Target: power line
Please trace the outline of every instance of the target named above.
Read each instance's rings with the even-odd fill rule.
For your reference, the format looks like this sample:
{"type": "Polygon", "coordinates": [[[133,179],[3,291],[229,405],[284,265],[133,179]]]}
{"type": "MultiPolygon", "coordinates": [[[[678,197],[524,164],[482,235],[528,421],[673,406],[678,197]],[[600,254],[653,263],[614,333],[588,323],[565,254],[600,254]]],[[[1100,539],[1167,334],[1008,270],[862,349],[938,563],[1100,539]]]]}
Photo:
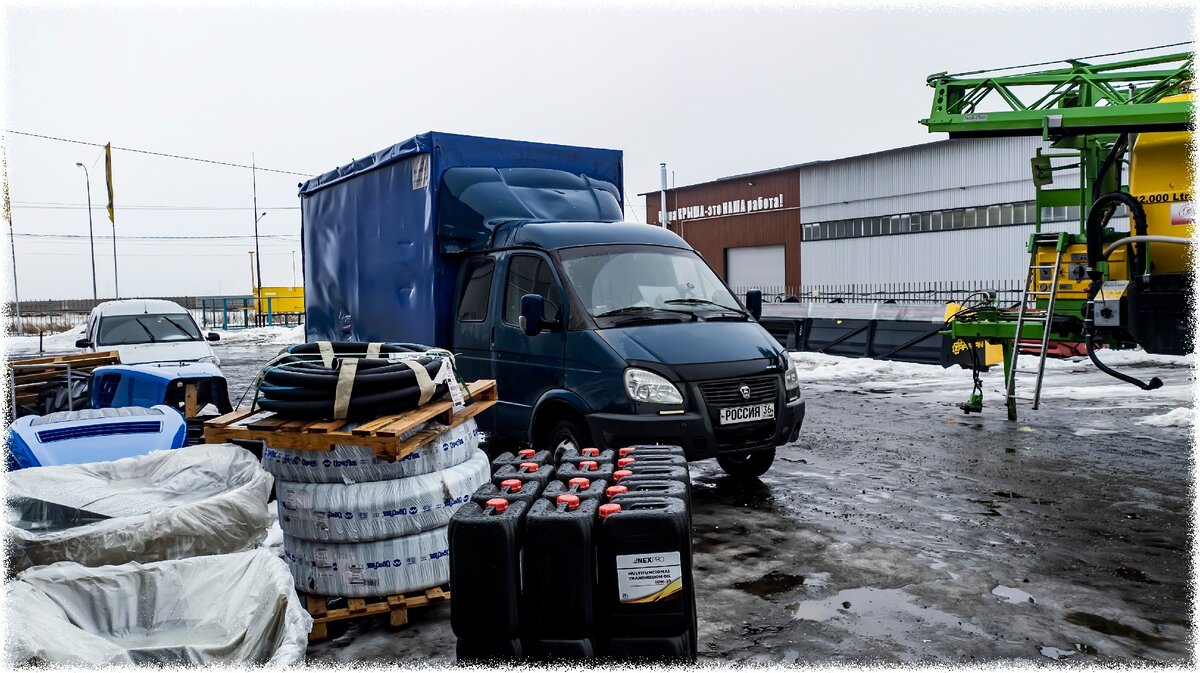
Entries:
{"type": "MultiPolygon", "coordinates": [[[[119,211],[129,210],[172,211],[248,211],[255,210],[250,206],[193,206],[151,205],[119,205],[114,208],[119,211]]],[[[11,207],[24,209],[67,210],[87,210],[86,204],[80,204],[56,202],[31,202],[13,201],[11,207]]],[[[274,206],[272,207],[260,207],[260,210],[299,210],[300,206],[274,206]]],[[[93,210],[105,210],[105,205],[92,205],[93,210]]]]}
{"type": "MultiPolygon", "coordinates": [[[[1082,61],[1086,59],[1102,58],[1154,50],[1189,45],[1193,44],[1189,42],[1179,42],[1170,44],[1092,55],[1069,59],[1073,61],[1082,61]]],[[[944,75],[944,77],[955,77],[994,72],[998,72],[1031,67],[1060,64],[1066,62],[1066,58],[1053,61],[989,69],[985,69],[944,75]]]]}
{"type": "MultiPolygon", "coordinates": [[[[214,240],[245,239],[254,239],[253,235],[218,235],[196,236],[139,236],[135,235],[129,236],[117,236],[118,240],[152,240],[175,241],[214,240]]],[[[89,236],[81,234],[15,233],[17,237],[30,238],[57,239],[76,239],[89,238],[89,236]]],[[[275,239],[299,239],[299,234],[263,234],[258,238],[275,239]]],[[[103,235],[98,235],[94,238],[103,239],[111,239],[111,236],[103,235]]]]}
{"type": "MultiPolygon", "coordinates": [[[[315,174],[266,168],[188,156],[124,147],[113,146],[111,149],[163,157],[245,169],[306,177],[310,177],[315,174]]],[[[19,131],[8,129],[4,132],[30,137],[96,147],[104,147],[104,144],[19,131]]]]}

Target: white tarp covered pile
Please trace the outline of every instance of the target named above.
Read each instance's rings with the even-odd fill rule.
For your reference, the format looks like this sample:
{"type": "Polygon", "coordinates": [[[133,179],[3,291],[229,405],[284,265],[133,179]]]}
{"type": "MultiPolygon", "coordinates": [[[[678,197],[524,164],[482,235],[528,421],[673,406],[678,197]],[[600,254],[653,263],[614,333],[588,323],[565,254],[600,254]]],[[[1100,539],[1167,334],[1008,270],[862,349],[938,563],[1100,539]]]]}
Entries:
{"type": "Polygon", "coordinates": [[[194,446],[107,462],[26,469],[7,473],[8,496],[35,499],[112,518],[79,525],[66,525],[52,520],[31,522],[10,506],[5,526],[10,572],[70,560],[88,566],[115,565],[133,561],[146,562],[243,551],[258,546],[271,523],[267,505],[273,480],[250,452],[231,444],[194,446]]]}
{"type": "Polygon", "coordinates": [[[65,562],[28,570],[6,585],[8,636],[6,663],[10,666],[41,662],[80,665],[131,664],[264,664],[275,667],[303,662],[312,621],[292,588],[293,580],[286,564],[266,549],[144,564],[134,563],[96,568],[65,562]]]}

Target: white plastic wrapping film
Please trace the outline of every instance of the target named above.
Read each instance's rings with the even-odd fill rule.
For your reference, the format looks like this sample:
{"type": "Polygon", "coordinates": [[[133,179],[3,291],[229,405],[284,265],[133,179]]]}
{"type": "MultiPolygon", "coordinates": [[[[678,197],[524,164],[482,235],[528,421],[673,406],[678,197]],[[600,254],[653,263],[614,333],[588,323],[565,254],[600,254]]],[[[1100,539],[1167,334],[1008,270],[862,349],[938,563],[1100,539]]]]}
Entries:
{"type": "Polygon", "coordinates": [[[380,596],[424,589],[448,583],[449,577],[448,527],[444,526],[418,534],[366,543],[340,544],[307,541],[284,535],[285,557],[299,591],[324,596],[380,596]]]}
{"type": "Polygon", "coordinates": [[[276,486],[279,524],[287,535],[311,541],[360,542],[393,538],[447,525],[454,512],[470,499],[471,494],[490,478],[490,464],[484,451],[476,450],[470,458],[452,467],[413,477],[353,484],[324,483],[312,484],[279,481],[276,486]]]}
{"type": "Polygon", "coordinates": [[[482,434],[473,418],[449,430],[397,461],[383,460],[376,456],[370,447],[351,445],[337,445],[329,452],[320,452],[279,449],[267,447],[263,450],[262,463],[266,470],[281,481],[312,483],[358,483],[402,478],[425,474],[460,463],[478,449],[482,434]]]}
{"type": "Polygon", "coordinates": [[[312,621],[293,589],[293,581],[285,563],[265,549],[246,552],[143,564],[135,563],[93,568],[65,562],[25,571],[6,586],[9,632],[5,658],[9,667],[41,662],[62,665],[159,664],[168,666],[258,664],[277,667],[303,663],[312,621]]]}
{"type": "Polygon", "coordinates": [[[243,551],[258,546],[271,523],[267,505],[273,481],[251,452],[231,444],[193,446],[106,462],[26,469],[6,474],[9,496],[34,498],[113,517],[99,522],[60,529],[47,529],[21,521],[10,507],[4,530],[8,543],[10,570],[71,560],[89,566],[115,565],[133,561],[146,562],[243,551]]]}

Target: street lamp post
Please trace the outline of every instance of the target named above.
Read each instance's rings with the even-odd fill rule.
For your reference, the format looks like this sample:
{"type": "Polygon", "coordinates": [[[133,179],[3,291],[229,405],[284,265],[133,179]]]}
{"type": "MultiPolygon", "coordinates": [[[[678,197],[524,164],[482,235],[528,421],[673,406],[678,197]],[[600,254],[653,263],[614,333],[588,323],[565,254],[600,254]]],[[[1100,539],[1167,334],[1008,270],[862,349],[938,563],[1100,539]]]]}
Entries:
{"type": "Polygon", "coordinates": [[[77,161],[76,166],[82,168],[85,173],[85,180],[87,184],[87,201],[89,228],[89,242],[91,250],[91,262],[93,293],[93,297],[94,301],[98,300],[96,277],[95,255],[90,194],[90,178],[86,166],[77,161]]]}

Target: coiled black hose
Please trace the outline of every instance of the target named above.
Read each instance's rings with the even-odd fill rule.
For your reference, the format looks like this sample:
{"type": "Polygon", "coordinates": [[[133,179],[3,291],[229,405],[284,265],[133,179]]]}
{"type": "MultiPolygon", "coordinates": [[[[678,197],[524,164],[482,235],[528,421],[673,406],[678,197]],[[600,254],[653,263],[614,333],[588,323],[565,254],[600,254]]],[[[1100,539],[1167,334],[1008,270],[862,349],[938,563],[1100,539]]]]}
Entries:
{"type": "MultiPolygon", "coordinates": [[[[339,382],[342,378],[344,363],[352,359],[357,361],[343,417],[349,420],[367,419],[416,408],[421,400],[422,391],[417,372],[407,363],[366,356],[369,344],[361,342],[328,342],[333,358],[327,367],[318,342],[290,346],[271,364],[263,370],[256,400],[258,406],[283,418],[306,420],[324,420],[337,418],[337,398],[339,382]]],[[[427,352],[429,348],[420,344],[380,344],[378,351],[380,355],[427,352]]],[[[432,379],[443,365],[443,360],[435,357],[422,357],[412,361],[432,379]]],[[[448,391],[447,383],[434,384],[429,402],[443,397],[448,391]]]]}

